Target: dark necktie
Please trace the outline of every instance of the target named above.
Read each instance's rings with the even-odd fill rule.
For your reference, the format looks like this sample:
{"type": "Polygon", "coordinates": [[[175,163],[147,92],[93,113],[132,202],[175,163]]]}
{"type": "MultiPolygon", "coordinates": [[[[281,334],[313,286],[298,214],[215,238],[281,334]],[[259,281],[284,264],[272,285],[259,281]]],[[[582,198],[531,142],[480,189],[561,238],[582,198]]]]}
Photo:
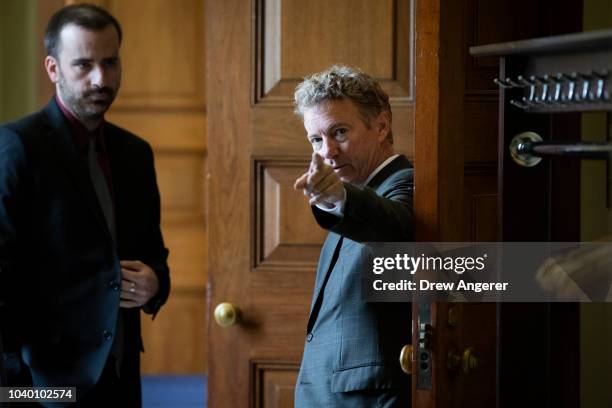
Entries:
{"type": "MultiPolygon", "coordinates": [[[[88,161],[90,176],[110,233],[114,243],[116,242],[114,212],[113,204],[106,177],[100,164],[98,158],[98,154],[96,138],[90,136],[88,152],[88,161]]],[[[116,332],[111,349],[111,353],[115,358],[115,368],[118,376],[119,376],[123,353],[124,330],[122,313],[120,308],[118,314],[116,332]]]]}
{"type": "Polygon", "coordinates": [[[90,137],[88,152],[88,162],[90,175],[98,200],[106,221],[110,234],[115,242],[115,226],[113,206],[112,200],[103,170],[99,163],[98,156],[97,145],[95,137],[90,137]]]}

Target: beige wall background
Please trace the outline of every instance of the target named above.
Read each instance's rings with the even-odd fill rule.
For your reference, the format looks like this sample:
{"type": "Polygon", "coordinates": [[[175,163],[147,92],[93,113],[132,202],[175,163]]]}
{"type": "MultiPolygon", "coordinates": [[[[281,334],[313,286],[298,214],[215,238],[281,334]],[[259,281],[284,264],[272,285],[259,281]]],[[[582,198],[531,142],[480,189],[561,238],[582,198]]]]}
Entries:
{"type": "Polygon", "coordinates": [[[17,118],[35,110],[36,104],[37,77],[35,68],[37,63],[37,41],[35,37],[36,9],[36,0],[0,0],[0,122],[5,122],[17,118]]]}
{"type": "MultiPolygon", "coordinates": [[[[612,303],[591,303],[581,305],[581,331],[580,335],[581,351],[580,367],[581,391],[581,408],[595,408],[612,406],[612,394],[609,387],[612,376],[612,303]]],[[[590,241],[606,237],[610,241],[612,232],[612,210],[606,206],[606,189],[611,189],[612,174],[607,174],[610,170],[603,161],[590,161],[584,160],[581,164],[581,241],[590,241]]],[[[608,0],[584,0],[583,26],[585,31],[612,28],[612,2],[608,0]]],[[[583,114],[582,123],[582,140],[603,141],[612,136],[608,134],[607,124],[612,114],[598,113],[583,114]]]]}

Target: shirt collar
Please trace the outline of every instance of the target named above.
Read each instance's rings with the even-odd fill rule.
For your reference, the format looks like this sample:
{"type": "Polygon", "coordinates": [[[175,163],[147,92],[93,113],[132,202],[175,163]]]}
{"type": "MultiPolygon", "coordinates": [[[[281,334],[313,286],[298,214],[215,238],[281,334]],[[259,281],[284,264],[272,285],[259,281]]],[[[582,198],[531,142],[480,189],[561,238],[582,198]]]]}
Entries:
{"type": "Polygon", "coordinates": [[[372,179],[385,167],[401,154],[394,154],[381,163],[369,176],[363,185],[367,186],[372,179]]]}

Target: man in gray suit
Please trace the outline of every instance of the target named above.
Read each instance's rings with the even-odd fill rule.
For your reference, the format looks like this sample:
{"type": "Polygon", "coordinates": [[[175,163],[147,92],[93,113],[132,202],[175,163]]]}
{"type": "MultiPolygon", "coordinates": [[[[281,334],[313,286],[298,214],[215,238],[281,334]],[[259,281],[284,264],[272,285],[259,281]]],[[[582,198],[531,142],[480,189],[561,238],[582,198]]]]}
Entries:
{"type": "Polygon", "coordinates": [[[409,407],[411,402],[410,378],[401,372],[398,360],[401,347],[411,341],[411,303],[366,303],[361,296],[361,270],[371,267],[365,242],[410,241],[413,236],[412,198],[413,188],[412,166],[404,156],[393,154],[392,117],[388,96],[376,81],[362,72],[343,66],[334,67],[305,79],[297,88],[295,94],[296,111],[302,118],[313,153],[309,170],[296,180],[295,188],[303,191],[312,207],[316,221],[329,232],[320,256],[306,337],[304,353],[295,393],[295,407],[409,407]]]}

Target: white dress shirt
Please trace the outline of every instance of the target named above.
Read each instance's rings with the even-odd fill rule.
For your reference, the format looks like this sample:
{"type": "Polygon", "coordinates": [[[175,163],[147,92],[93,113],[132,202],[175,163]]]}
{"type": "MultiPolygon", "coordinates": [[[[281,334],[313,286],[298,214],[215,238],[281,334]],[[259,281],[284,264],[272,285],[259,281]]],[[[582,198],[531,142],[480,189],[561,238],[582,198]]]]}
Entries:
{"type": "MultiPolygon", "coordinates": [[[[317,207],[322,210],[328,212],[337,216],[342,217],[344,213],[344,209],[346,201],[346,190],[347,189],[343,188],[344,193],[342,199],[338,202],[333,203],[334,207],[328,207],[322,204],[316,204],[317,207]]],[[[398,154],[394,154],[381,163],[375,170],[371,173],[363,184],[359,184],[359,186],[366,186],[379,172],[396,158],[400,155],[398,154]]]]}

